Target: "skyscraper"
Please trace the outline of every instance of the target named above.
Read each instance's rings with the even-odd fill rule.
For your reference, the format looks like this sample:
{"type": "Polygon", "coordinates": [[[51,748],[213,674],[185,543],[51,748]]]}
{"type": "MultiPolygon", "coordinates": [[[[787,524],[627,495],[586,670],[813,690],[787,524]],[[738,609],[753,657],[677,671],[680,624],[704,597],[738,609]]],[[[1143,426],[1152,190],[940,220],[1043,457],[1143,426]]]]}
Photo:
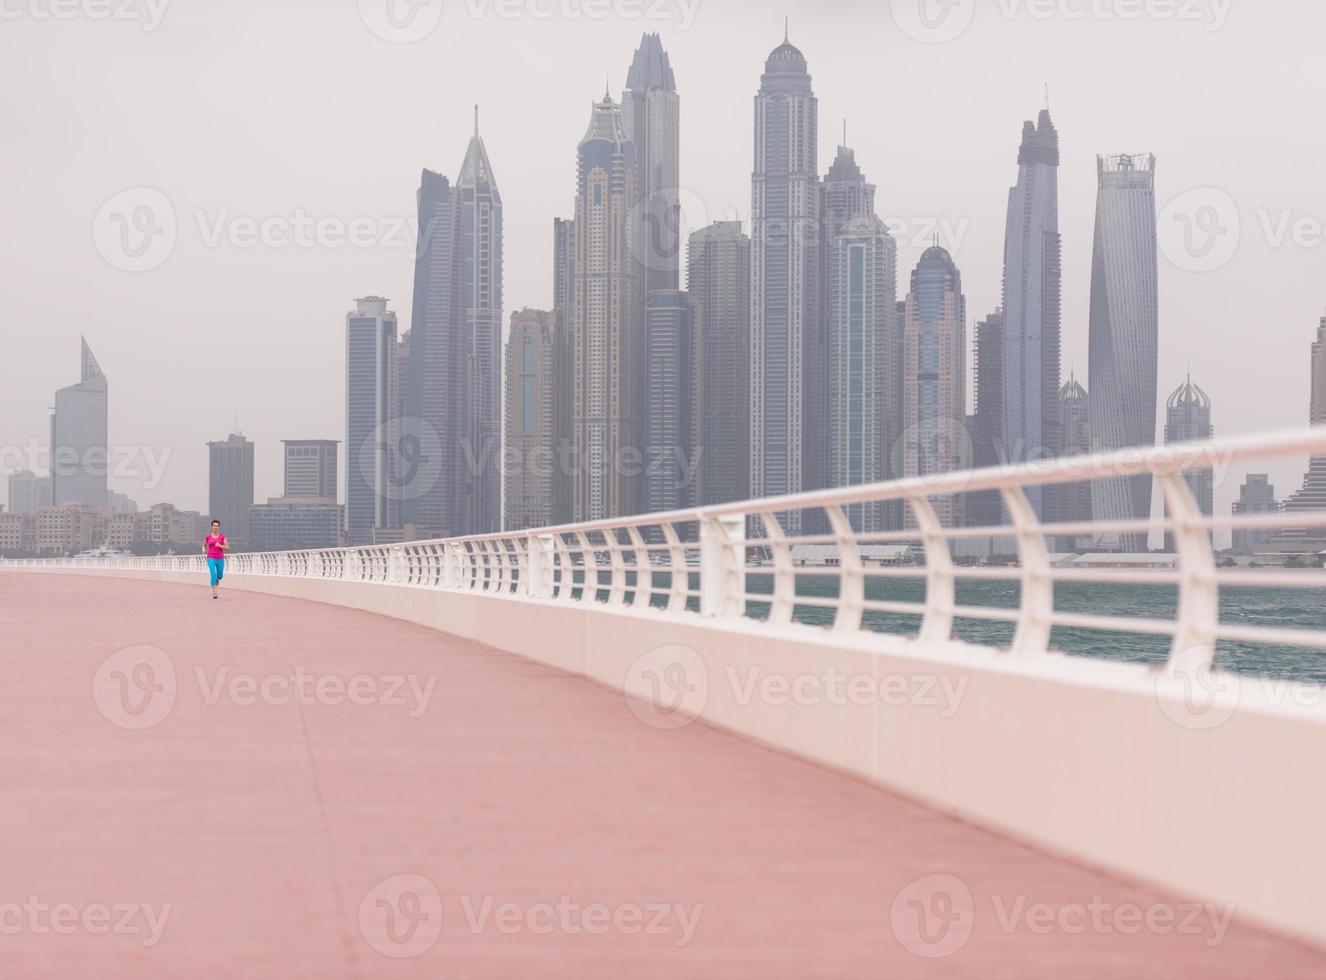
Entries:
{"type": "Polygon", "coordinates": [[[644,35],[631,63],[622,102],[622,123],[627,136],[635,145],[637,202],[634,219],[633,250],[640,286],[637,294],[642,307],[652,290],[678,290],[682,236],[679,194],[680,101],[670,60],[657,33],[644,35]]]}
{"type": "Polygon", "coordinates": [[[572,329],[575,274],[575,247],[574,220],[554,218],[554,254],[553,285],[555,326],[554,341],[556,345],[553,380],[554,442],[557,464],[553,479],[553,501],[552,522],[559,525],[571,522],[573,513],[572,498],[571,448],[574,444],[573,378],[575,366],[572,329]]]}
{"type": "Polygon", "coordinates": [[[503,205],[485,146],[479,134],[477,106],[474,131],[455,186],[459,197],[458,250],[460,273],[463,354],[467,359],[467,395],[462,406],[463,417],[461,454],[463,498],[454,502],[453,525],[460,534],[490,534],[501,530],[501,453],[503,285],[503,205]]]}
{"type": "Polygon", "coordinates": [[[706,505],[750,498],[751,242],[739,221],[717,222],[692,234],[689,241],[687,289],[696,306],[701,346],[699,443],[700,503],[706,505]]]}
{"type": "MultiPolygon", "coordinates": [[[[828,433],[827,446],[828,484],[835,487],[877,482],[887,477],[887,457],[896,439],[897,407],[901,405],[901,351],[896,348],[896,245],[882,221],[864,210],[838,228],[828,259],[828,433]]],[[[849,506],[846,513],[856,531],[875,532],[887,529],[883,504],[858,505],[849,506]]]]}
{"type": "MultiPolygon", "coordinates": [[[[1003,464],[1002,445],[1004,398],[1004,313],[999,309],[976,324],[973,346],[973,362],[975,410],[967,420],[972,442],[974,468],[986,468],[1003,464]]],[[[969,495],[967,502],[967,521],[969,525],[979,527],[995,527],[1003,524],[1003,509],[999,491],[981,491],[969,495]]]]}
{"type": "MultiPolygon", "coordinates": [[[[1239,498],[1233,505],[1232,512],[1235,517],[1275,514],[1280,512],[1281,506],[1275,495],[1275,487],[1269,483],[1269,474],[1249,474],[1241,488],[1239,498]]],[[[1232,550],[1239,555],[1255,555],[1261,545],[1269,543],[1276,533],[1270,528],[1245,528],[1234,530],[1232,536],[1232,550]]]]}
{"type": "MultiPolygon", "coordinates": [[[[1326,425],[1326,317],[1322,317],[1316,338],[1311,347],[1310,368],[1311,385],[1310,394],[1310,424],[1314,426],[1326,425]]],[[[1326,456],[1316,456],[1311,459],[1302,487],[1284,502],[1283,508],[1287,513],[1326,510],[1326,456]]],[[[1326,528],[1287,529],[1276,540],[1284,551],[1319,550],[1326,545],[1326,528]]]]}
{"type": "Polygon", "coordinates": [[[637,513],[640,505],[640,473],[628,464],[630,455],[640,453],[643,362],[635,293],[639,286],[627,244],[636,200],[635,147],[624,130],[620,108],[606,92],[603,100],[593,105],[590,125],[578,148],[578,178],[574,233],[575,257],[571,332],[573,440],[572,505],[574,521],[589,521],[637,513]]]}
{"type": "MultiPolygon", "coordinates": [[[[1072,373],[1060,391],[1058,405],[1059,410],[1058,429],[1060,440],[1059,452],[1064,456],[1084,455],[1091,451],[1091,403],[1089,394],[1072,373]]],[[[1068,484],[1058,484],[1047,488],[1047,520],[1066,523],[1087,523],[1092,517],[1091,483],[1081,481],[1068,484]]],[[[1076,535],[1072,540],[1061,542],[1064,547],[1076,547],[1076,535]]]]}
{"type": "MultiPolygon", "coordinates": [[[[1093,254],[1089,338],[1089,363],[1093,451],[1155,445],[1158,348],[1158,266],[1154,155],[1121,155],[1098,158],[1099,184],[1093,254]]],[[[1093,518],[1100,522],[1147,521],[1151,515],[1152,479],[1148,476],[1105,478],[1092,482],[1093,518]]],[[[1096,547],[1135,553],[1146,550],[1148,533],[1144,531],[1108,533],[1097,540],[1096,547]]]]}
{"type": "Polygon", "coordinates": [[[249,540],[249,509],[254,505],[254,445],[241,434],[235,432],[223,441],[209,442],[209,511],[212,519],[221,521],[223,530],[232,546],[247,547],[249,540]]]}
{"type": "MultiPolygon", "coordinates": [[[[815,343],[807,358],[807,397],[814,399],[809,406],[809,416],[813,421],[806,430],[812,433],[832,431],[839,406],[835,399],[842,393],[835,387],[841,380],[834,367],[835,317],[844,311],[834,305],[842,300],[842,294],[834,294],[834,278],[841,271],[833,266],[838,255],[839,236],[847,225],[859,217],[874,215],[875,186],[867,183],[851,149],[845,145],[839,145],[836,157],[818,187],[819,235],[819,321],[822,326],[811,338],[815,343]]],[[[806,489],[841,485],[845,473],[833,460],[835,442],[811,437],[807,442],[805,484],[806,489]]],[[[879,349],[880,369],[885,363],[894,364],[897,358],[885,353],[881,338],[879,349]]],[[[879,411],[894,421],[897,416],[882,402],[879,411]]],[[[875,458],[888,453],[890,442],[874,450],[875,458]]],[[[875,435],[888,439],[874,425],[875,435]]],[[[812,522],[818,523],[818,512],[812,512],[812,522]]],[[[840,278],[835,281],[840,285],[848,283],[847,279],[840,278]]],[[[896,261],[892,277],[896,289],[896,261]]],[[[828,527],[818,526],[815,531],[827,531],[828,527]]],[[[896,303],[896,294],[891,293],[891,300],[896,303]]]]}
{"type": "MultiPolygon", "coordinates": [[[[966,311],[960,273],[947,250],[937,244],[925,251],[911,277],[911,288],[906,300],[904,335],[904,421],[906,429],[900,443],[903,477],[931,476],[969,467],[970,449],[966,430],[965,321],[966,311]]],[[[939,520],[947,527],[962,525],[964,519],[963,500],[951,495],[929,498],[939,520]]],[[[906,527],[917,527],[914,512],[909,508],[906,515],[906,527]]]]}
{"type": "Polygon", "coordinates": [[[346,317],[346,443],[347,449],[345,515],[347,540],[352,544],[372,543],[374,530],[399,527],[402,487],[397,485],[396,453],[402,453],[402,462],[423,466],[407,451],[395,412],[398,403],[399,357],[396,314],[387,308],[387,299],[373,296],[356,300],[357,309],[346,317]]]}
{"type": "MultiPolygon", "coordinates": [[[[1045,458],[1060,453],[1057,425],[1059,410],[1061,326],[1061,240],[1058,227],[1058,168],[1060,163],[1058,136],[1048,110],[1041,111],[1037,123],[1025,122],[1018,156],[1019,170],[1017,184],[1010,190],[1004,254],[1003,308],[1004,324],[1003,381],[1004,401],[1000,431],[993,434],[1009,462],[1045,458]]],[[[1027,498],[1038,514],[1043,514],[1040,487],[1028,487],[1027,498]]]]}
{"type": "MultiPolygon", "coordinates": [[[[820,402],[819,376],[823,368],[822,315],[818,294],[819,277],[818,106],[804,55],[786,38],[768,57],[755,100],[755,141],[752,186],[752,269],[751,494],[758,497],[798,492],[807,486],[808,433],[816,432],[814,410],[820,402]]],[[[788,531],[800,531],[800,514],[787,514],[788,531]]],[[[811,450],[808,460],[813,467],[817,455],[811,450]]]]}
{"type": "Polygon", "coordinates": [[[338,443],[333,440],[284,440],[284,499],[312,499],[336,501],[338,497],[338,443]]]}
{"type": "MultiPolygon", "coordinates": [[[[408,413],[401,426],[397,451],[414,462],[402,471],[403,484],[400,489],[404,521],[417,526],[425,536],[445,537],[456,533],[453,511],[456,501],[462,498],[461,445],[465,432],[466,369],[470,361],[461,338],[460,296],[465,292],[460,281],[460,257],[458,253],[459,195],[445,176],[424,169],[418,196],[419,237],[414,280],[407,403],[408,413]]],[[[349,471],[354,469],[355,446],[348,443],[349,471]]],[[[347,497],[347,522],[353,506],[347,497]]]]}
{"type": "Polygon", "coordinates": [[[50,438],[52,501],[57,505],[70,503],[105,509],[108,503],[109,448],[108,443],[108,382],[86,340],[81,339],[81,382],[56,391],[50,438]]]}
{"type": "MultiPolygon", "coordinates": [[[[1166,444],[1182,443],[1209,440],[1214,435],[1210,398],[1201,388],[1193,384],[1190,375],[1185,383],[1175,390],[1168,400],[1164,440],[1166,444]]],[[[1208,468],[1184,471],[1183,476],[1204,515],[1210,517],[1213,513],[1213,471],[1208,468]]],[[[1175,551],[1175,539],[1172,533],[1166,532],[1166,551],[1175,551]]]]}
{"type": "Polygon", "coordinates": [[[550,526],[556,522],[554,515],[554,481],[559,477],[554,382],[557,366],[557,315],[551,311],[525,309],[513,314],[506,353],[505,462],[505,530],[509,532],[550,526]]]}
{"type": "Polygon", "coordinates": [[[476,107],[475,129],[454,187],[443,175],[424,170],[419,193],[419,245],[416,258],[407,403],[409,411],[401,430],[401,459],[418,459],[420,466],[411,466],[410,483],[402,492],[406,519],[431,535],[446,536],[496,531],[500,523],[500,449],[502,294],[502,203],[486,148],[479,134],[476,107]]]}
{"type": "Polygon", "coordinates": [[[697,380],[698,368],[697,318],[694,304],[687,293],[674,290],[657,290],[649,294],[646,337],[647,375],[645,417],[645,511],[651,513],[675,511],[689,505],[694,498],[693,469],[697,439],[697,415],[703,412],[697,380]]]}

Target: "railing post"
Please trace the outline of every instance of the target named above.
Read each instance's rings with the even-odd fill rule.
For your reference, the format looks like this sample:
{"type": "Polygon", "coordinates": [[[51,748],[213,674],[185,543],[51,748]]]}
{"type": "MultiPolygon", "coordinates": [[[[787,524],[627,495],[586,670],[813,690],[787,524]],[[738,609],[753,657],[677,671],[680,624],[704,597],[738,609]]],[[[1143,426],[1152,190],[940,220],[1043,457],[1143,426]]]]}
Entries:
{"type": "Polygon", "coordinates": [[[1016,654],[1041,654],[1049,652],[1054,606],[1054,586],[1048,551],[1043,533],[1034,511],[1021,486],[1008,486],[1001,491],[1005,506],[1015,528],[1019,558],[1022,568],[1019,620],[1011,651],[1016,654]]]}
{"type": "Polygon", "coordinates": [[[554,536],[549,534],[535,533],[527,536],[526,541],[527,568],[521,592],[532,598],[549,599],[553,597],[552,580],[552,567],[555,545],[554,536]]]}
{"type": "Polygon", "coordinates": [[[941,521],[928,499],[923,496],[911,496],[908,500],[922,538],[926,562],[926,597],[922,624],[917,639],[922,642],[939,643],[951,641],[955,616],[955,577],[951,554],[941,521]]]}
{"type": "Polygon", "coordinates": [[[850,523],[841,506],[829,505],[824,508],[832,530],[838,550],[840,579],[839,588],[839,599],[834,621],[834,630],[855,632],[860,629],[864,611],[865,587],[864,569],[857,540],[850,523]]]}
{"type": "Polygon", "coordinates": [[[1173,532],[1179,565],[1179,604],[1174,637],[1166,671],[1172,675],[1194,675],[1211,667],[1214,659],[1219,619],[1219,592],[1214,554],[1209,534],[1202,525],[1204,515],[1188,484],[1177,471],[1159,474],[1163,496],[1174,526],[1173,532]]]}
{"type": "Polygon", "coordinates": [[[743,615],[745,595],[745,516],[714,516],[703,513],[700,518],[700,615],[712,618],[727,618],[743,615]]]}

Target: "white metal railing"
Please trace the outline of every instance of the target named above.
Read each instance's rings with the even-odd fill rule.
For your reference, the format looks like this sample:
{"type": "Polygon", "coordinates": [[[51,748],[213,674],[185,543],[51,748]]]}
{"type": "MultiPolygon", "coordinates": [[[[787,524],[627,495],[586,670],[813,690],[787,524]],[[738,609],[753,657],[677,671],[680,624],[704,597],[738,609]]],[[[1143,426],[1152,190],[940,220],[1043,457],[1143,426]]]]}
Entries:
{"type": "MultiPolygon", "coordinates": [[[[1188,671],[1210,667],[1219,640],[1326,649],[1326,631],[1221,622],[1220,588],[1326,589],[1326,573],[1218,568],[1210,537],[1215,530],[1326,529],[1326,511],[1223,516],[1203,515],[1182,473],[1207,468],[1219,473],[1237,462],[1291,460],[1326,455],[1326,427],[1275,435],[1082,456],[545,529],[437,541],[278,553],[240,553],[227,559],[230,574],[358,581],[409,587],[480,592],[520,599],[586,604],[598,602],[647,614],[760,619],[772,628],[790,626],[800,610],[820,610],[830,629],[847,633],[880,628],[871,613],[919,618],[918,641],[937,644],[951,639],[958,620],[982,620],[1012,625],[1011,653],[1027,657],[1048,654],[1054,627],[1171,638],[1168,670],[1188,671]],[[1159,483],[1167,507],[1164,520],[1044,523],[1028,501],[1027,488],[1150,474],[1159,483]],[[1051,563],[1048,539],[1168,530],[1176,541],[1177,563],[1174,569],[1058,568],[1051,563]],[[1057,609],[1055,585],[1073,582],[1173,587],[1177,593],[1176,615],[1169,619],[1101,615],[1057,609]],[[932,500],[992,492],[999,494],[1006,523],[979,527],[944,527],[932,500]],[[900,502],[910,515],[908,530],[854,531],[845,510],[852,504],[900,502]],[[966,567],[954,561],[953,546],[977,539],[999,539],[1016,552],[1016,567],[966,567]],[[966,581],[1011,582],[1019,585],[1016,608],[957,604],[957,584],[966,581]],[[862,545],[914,542],[923,550],[923,563],[914,567],[871,566],[863,559],[862,545]],[[870,597],[870,582],[909,578],[924,583],[924,597],[914,601],[870,597]],[[797,566],[792,549],[801,544],[835,545],[838,564],[828,567],[797,566]],[[750,588],[762,575],[769,591],[750,588]]],[[[111,568],[204,573],[202,556],[167,557],[5,561],[0,568],[111,568]]]]}

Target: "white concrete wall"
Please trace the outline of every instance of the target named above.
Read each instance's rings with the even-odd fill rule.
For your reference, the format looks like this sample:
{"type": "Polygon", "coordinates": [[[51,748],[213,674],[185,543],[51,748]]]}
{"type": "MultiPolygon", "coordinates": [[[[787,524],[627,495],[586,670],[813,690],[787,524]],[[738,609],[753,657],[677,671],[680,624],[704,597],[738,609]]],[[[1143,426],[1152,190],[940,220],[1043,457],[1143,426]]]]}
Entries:
{"type": "MultiPolygon", "coordinates": [[[[671,645],[687,650],[688,680],[708,693],[689,704],[704,721],[776,748],[872,781],[1066,855],[1164,887],[1185,898],[1234,905],[1238,914],[1315,942],[1326,942],[1326,780],[1320,778],[1319,760],[1326,757],[1326,710],[1316,688],[1297,691],[1254,679],[1235,680],[1199,715],[1187,711],[1181,688],[1143,667],[1060,656],[1020,659],[957,643],[925,649],[903,639],[872,634],[842,636],[806,626],[772,630],[760,624],[376,584],[230,575],[226,587],[338,604],[415,622],[585,676],[616,690],[650,696],[639,669],[669,661],[671,645]],[[912,687],[867,704],[781,703],[758,696],[742,704],[741,691],[750,677],[819,675],[830,665],[841,674],[912,687]]],[[[197,575],[99,571],[104,574],[201,584],[197,575]]]]}

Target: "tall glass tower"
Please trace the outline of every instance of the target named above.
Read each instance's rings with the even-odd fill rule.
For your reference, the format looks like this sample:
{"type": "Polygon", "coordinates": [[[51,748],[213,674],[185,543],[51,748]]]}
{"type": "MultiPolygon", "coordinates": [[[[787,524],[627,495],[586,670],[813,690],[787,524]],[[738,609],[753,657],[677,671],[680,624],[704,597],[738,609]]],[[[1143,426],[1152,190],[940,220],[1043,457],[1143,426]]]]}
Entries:
{"type": "MultiPolygon", "coordinates": [[[[1006,229],[1003,291],[1004,347],[1002,431],[996,435],[1009,462],[1057,456],[1062,450],[1057,429],[1059,406],[1061,327],[1061,241],[1058,225],[1058,169],[1060,160],[1058,136],[1047,109],[1042,111],[1036,123],[1025,122],[1018,159],[1019,169],[1017,184],[1010,190],[1006,229]]],[[[1040,487],[1027,490],[1029,501],[1040,515],[1042,507],[1040,487]]]]}
{"type": "Polygon", "coordinates": [[[467,377],[468,396],[462,406],[464,413],[464,497],[457,502],[453,523],[462,534],[487,534],[501,531],[501,468],[503,277],[503,205],[485,146],[479,134],[477,106],[474,131],[456,183],[459,202],[458,243],[461,276],[462,340],[468,360],[467,377]]]}
{"type": "Polygon", "coordinates": [[[418,197],[420,239],[416,257],[406,420],[401,425],[399,453],[406,483],[401,489],[405,519],[432,536],[497,532],[501,521],[501,471],[502,203],[488,155],[479,133],[477,107],[474,132],[456,182],[425,169],[418,197]]]}
{"type": "MultiPolygon", "coordinates": [[[[969,467],[971,455],[966,427],[966,373],[965,306],[960,273],[947,250],[937,245],[925,250],[911,278],[911,288],[905,304],[903,399],[906,430],[899,444],[904,477],[931,476],[969,467]]],[[[964,524],[963,501],[954,496],[930,498],[937,515],[946,528],[964,524]]],[[[917,527],[914,512],[907,509],[906,527],[917,527]]]]}
{"type": "Polygon", "coordinates": [[[356,309],[346,316],[346,443],[347,449],[345,531],[350,545],[373,544],[374,531],[400,526],[400,489],[396,484],[396,453],[400,451],[399,420],[395,417],[399,380],[398,324],[396,314],[388,309],[387,299],[373,296],[356,300],[356,309]]]}
{"type": "MultiPolygon", "coordinates": [[[[879,482],[887,476],[886,456],[896,439],[894,401],[900,405],[901,350],[895,350],[896,324],[896,245],[882,221],[872,214],[860,213],[840,228],[829,256],[828,385],[828,478],[833,487],[879,482]]],[[[856,531],[874,532],[886,529],[883,504],[849,506],[847,515],[856,531]]]]}
{"type": "Polygon", "coordinates": [[[644,35],[629,70],[621,108],[623,126],[636,151],[636,203],[633,254],[640,280],[639,301],[642,305],[653,290],[677,290],[680,286],[680,265],[683,240],[679,200],[680,103],[673,70],[658,33],[644,35]]]}
{"type": "MultiPolygon", "coordinates": [[[[1158,261],[1154,155],[1101,156],[1098,160],[1099,184],[1093,254],[1089,335],[1092,449],[1099,452],[1156,444],[1158,337],[1158,261]]],[[[1099,479],[1092,484],[1093,519],[1102,522],[1148,520],[1151,514],[1152,478],[1145,476],[1099,479]]],[[[1147,549],[1147,531],[1105,534],[1094,543],[1101,549],[1136,553],[1147,549]]]]}
{"type": "Polygon", "coordinates": [[[700,503],[706,505],[746,499],[750,497],[750,395],[751,349],[750,345],[751,241],[738,221],[722,221],[693,233],[689,240],[687,288],[697,307],[701,353],[699,376],[700,401],[699,440],[701,486],[700,503]]]}
{"type": "Polygon", "coordinates": [[[632,514],[639,512],[641,475],[624,463],[629,452],[640,452],[643,360],[637,318],[637,275],[627,247],[636,194],[635,146],[624,129],[620,108],[606,91],[602,101],[594,104],[590,124],[578,148],[578,176],[574,231],[573,305],[571,318],[573,463],[571,504],[573,521],[582,522],[632,514]]]}
{"type": "MultiPolygon", "coordinates": [[[[807,439],[818,394],[815,384],[823,364],[816,356],[822,349],[822,315],[818,299],[819,229],[817,136],[818,104],[804,55],[786,39],[769,55],[755,102],[755,140],[752,185],[752,264],[751,493],[757,497],[794,493],[807,487],[807,439]]],[[[788,531],[800,531],[800,514],[787,514],[788,531]]]]}

